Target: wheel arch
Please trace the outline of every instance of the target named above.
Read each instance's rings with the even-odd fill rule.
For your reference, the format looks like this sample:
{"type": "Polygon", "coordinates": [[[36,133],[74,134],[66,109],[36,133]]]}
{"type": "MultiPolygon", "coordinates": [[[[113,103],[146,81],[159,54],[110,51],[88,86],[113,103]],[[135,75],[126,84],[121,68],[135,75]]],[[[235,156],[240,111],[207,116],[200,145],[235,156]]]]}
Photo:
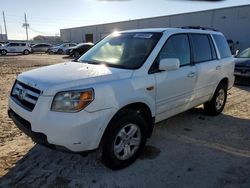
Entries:
{"type": "Polygon", "coordinates": [[[110,122],[112,122],[119,114],[125,110],[129,109],[132,110],[136,111],[139,115],[141,115],[143,119],[144,119],[147,124],[147,133],[148,131],[147,137],[150,138],[152,134],[154,126],[155,121],[155,117],[153,117],[152,113],[148,105],[142,102],[134,102],[136,103],[131,103],[124,106],[117,111],[111,119],[108,124],[102,136],[101,140],[99,144],[99,148],[103,141],[103,139],[109,130],[110,122]]]}
{"type": "Polygon", "coordinates": [[[228,89],[229,81],[230,80],[226,77],[225,77],[222,79],[221,80],[217,86],[222,83],[226,85],[228,89]]]}

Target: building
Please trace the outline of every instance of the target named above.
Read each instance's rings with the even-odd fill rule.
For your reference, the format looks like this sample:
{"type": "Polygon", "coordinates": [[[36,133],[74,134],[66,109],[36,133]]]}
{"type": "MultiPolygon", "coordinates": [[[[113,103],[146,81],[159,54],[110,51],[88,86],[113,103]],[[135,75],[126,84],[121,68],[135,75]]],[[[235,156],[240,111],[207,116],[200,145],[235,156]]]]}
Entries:
{"type": "Polygon", "coordinates": [[[230,44],[230,48],[239,49],[241,50],[245,48],[250,47],[250,5],[246,5],[242,6],[238,6],[216,9],[196,12],[180,14],[164,16],[134,20],[103,24],[73,28],[63,29],[60,30],[61,37],[64,42],[96,42],[103,38],[109,34],[116,30],[124,30],[144,28],[174,27],[193,26],[199,26],[213,28],[223,33],[226,37],[230,44]]]}

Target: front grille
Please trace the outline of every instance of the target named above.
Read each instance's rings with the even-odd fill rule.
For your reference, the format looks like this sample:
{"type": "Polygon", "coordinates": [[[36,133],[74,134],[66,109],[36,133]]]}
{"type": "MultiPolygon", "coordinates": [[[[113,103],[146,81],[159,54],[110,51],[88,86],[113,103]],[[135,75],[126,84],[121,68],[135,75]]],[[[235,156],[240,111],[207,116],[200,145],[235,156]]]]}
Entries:
{"type": "Polygon", "coordinates": [[[16,81],[12,89],[11,94],[12,99],[18,104],[29,111],[31,111],[33,110],[40,95],[41,91],[37,89],[27,85],[19,81],[16,81]]]}

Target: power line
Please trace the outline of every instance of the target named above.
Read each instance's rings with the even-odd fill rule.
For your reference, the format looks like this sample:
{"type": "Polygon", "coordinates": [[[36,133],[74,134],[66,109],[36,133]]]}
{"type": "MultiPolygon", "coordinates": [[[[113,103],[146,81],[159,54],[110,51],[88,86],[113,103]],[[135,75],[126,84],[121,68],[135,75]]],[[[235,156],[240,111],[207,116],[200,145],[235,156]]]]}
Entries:
{"type": "Polygon", "coordinates": [[[33,31],[33,32],[45,35],[54,35],[54,34],[41,31],[39,31],[30,27],[29,26],[29,30],[33,31]]]}

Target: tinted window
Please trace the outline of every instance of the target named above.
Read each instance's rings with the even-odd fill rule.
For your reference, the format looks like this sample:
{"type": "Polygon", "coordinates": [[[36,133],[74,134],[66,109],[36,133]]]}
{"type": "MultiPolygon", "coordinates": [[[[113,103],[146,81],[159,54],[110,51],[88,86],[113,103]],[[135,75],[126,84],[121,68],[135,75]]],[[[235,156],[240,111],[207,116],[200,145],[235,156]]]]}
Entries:
{"type": "Polygon", "coordinates": [[[212,51],[210,46],[209,37],[207,35],[199,34],[191,34],[191,38],[194,52],[194,62],[199,62],[208,61],[213,59],[212,55],[212,51]]]}
{"type": "Polygon", "coordinates": [[[26,44],[25,43],[21,43],[21,46],[26,46],[26,44]]]}
{"type": "Polygon", "coordinates": [[[190,64],[190,48],[188,38],[189,37],[185,34],[178,34],[180,35],[175,35],[170,37],[167,41],[167,42],[163,47],[158,57],[159,59],[160,60],[166,58],[177,58],[180,60],[180,64],[181,66],[190,64]]]}
{"type": "Polygon", "coordinates": [[[240,53],[235,57],[239,58],[250,58],[250,48],[248,48],[246,49],[240,53]]]}
{"type": "Polygon", "coordinates": [[[10,43],[9,46],[19,46],[19,44],[17,43],[10,43]]]}
{"type": "Polygon", "coordinates": [[[229,48],[228,44],[224,36],[220,35],[218,35],[214,34],[213,37],[215,41],[219,51],[221,58],[224,58],[232,56],[232,55],[229,48]]]}

